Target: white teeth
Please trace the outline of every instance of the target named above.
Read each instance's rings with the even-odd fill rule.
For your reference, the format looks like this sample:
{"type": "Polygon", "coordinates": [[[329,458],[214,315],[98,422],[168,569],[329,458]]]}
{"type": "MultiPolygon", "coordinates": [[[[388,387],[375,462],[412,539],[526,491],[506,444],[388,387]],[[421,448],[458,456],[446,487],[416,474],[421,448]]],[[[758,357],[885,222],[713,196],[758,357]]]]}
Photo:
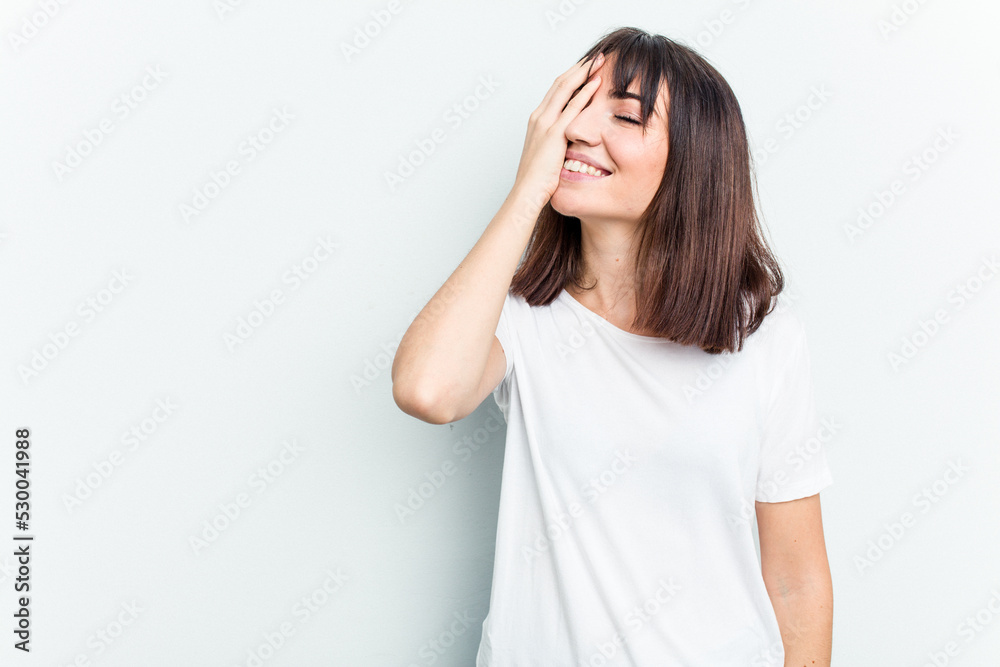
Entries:
{"type": "Polygon", "coordinates": [[[595,176],[603,176],[609,173],[595,168],[589,165],[586,165],[579,161],[570,159],[565,161],[563,167],[570,171],[580,172],[595,176]]]}

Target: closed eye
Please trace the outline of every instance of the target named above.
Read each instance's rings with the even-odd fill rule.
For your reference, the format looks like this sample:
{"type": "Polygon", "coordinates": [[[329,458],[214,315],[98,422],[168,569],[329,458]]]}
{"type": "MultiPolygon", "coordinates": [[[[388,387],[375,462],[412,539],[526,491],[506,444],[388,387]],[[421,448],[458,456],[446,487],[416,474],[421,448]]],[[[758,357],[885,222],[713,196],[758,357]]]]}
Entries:
{"type": "Polygon", "coordinates": [[[616,115],[615,117],[629,123],[640,125],[642,124],[641,121],[632,118],[627,116],[616,115]]]}

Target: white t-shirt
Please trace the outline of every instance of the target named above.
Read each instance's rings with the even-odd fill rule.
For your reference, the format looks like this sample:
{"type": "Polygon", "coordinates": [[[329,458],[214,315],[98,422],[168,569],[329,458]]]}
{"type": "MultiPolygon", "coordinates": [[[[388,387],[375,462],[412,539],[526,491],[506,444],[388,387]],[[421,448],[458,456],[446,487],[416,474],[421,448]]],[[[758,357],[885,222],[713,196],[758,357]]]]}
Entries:
{"type": "Polygon", "coordinates": [[[477,667],[543,667],[621,665],[668,667],[782,667],[783,649],[776,617],[765,589],[753,537],[755,502],[780,502],[813,495],[833,482],[819,441],[805,328],[783,300],[736,354],[711,355],[696,347],[623,331],[563,291],[549,306],[530,307],[524,299],[508,292],[496,332],[507,359],[506,375],[493,393],[507,423],[491,601],[476,660],[477,667]]]}

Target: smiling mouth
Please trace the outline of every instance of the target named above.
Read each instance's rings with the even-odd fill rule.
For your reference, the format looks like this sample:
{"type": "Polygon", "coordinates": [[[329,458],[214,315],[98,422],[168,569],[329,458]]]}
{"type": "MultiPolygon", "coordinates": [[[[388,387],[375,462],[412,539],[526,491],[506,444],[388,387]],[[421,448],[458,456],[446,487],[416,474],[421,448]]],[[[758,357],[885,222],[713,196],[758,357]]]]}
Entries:
{"type": "Polygon", "coordinates": [[[563,169],[569,172],[585,175],[598,178],[604,177],[610,175],[610,172],[599,169],[577,160],[569,159],[564,162],[563,169]]]}

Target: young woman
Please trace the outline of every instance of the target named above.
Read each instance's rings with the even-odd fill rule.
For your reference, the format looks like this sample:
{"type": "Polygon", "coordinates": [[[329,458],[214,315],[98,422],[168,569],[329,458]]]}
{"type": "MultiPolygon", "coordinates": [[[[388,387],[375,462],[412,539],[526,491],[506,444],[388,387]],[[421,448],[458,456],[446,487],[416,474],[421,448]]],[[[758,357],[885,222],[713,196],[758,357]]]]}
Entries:
{"type": "Polygon", "coordinates": [[[472,250],[409,327],[396,352],[392,372],[394,400],[404,412],[431,423],[444,424],[468,416],[492,392],[508,421],[491,600],[477,656],[477,667],[639,665],[700,667],[829,666],[832,640],[832,588],[817,492],[833,482],[819,440],[805,331],[795,312],[776,303],[783,286],[782,272],[763,240],[755,209],[749,148],[739,104],[723,77],[695,52],[660,35],[624,27],[605,36],[575,65],[558,77],[530,118],[513,189],[472,250]],[[758,564],[753,528],[756,521],[760,552],[758,564]]]}

